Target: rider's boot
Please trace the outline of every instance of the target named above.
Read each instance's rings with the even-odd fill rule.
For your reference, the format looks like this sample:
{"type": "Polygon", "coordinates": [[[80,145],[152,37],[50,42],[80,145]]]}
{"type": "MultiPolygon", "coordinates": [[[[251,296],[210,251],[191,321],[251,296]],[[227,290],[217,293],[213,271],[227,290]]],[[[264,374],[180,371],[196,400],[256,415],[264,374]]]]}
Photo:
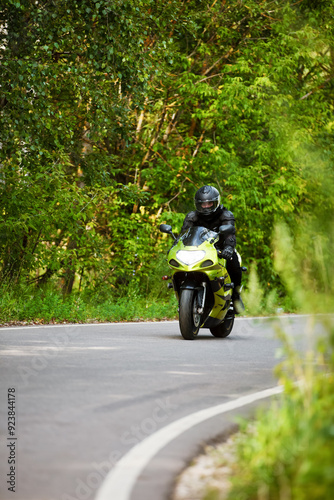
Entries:
{"type": "Polygon", "coordinates": [[[242,288],[242,286],[237,286],[233,289],[232,300],[233,304],[236,314],[241,314],[245,312],[245,307],[242,300],[240,293],[242,288]]]}

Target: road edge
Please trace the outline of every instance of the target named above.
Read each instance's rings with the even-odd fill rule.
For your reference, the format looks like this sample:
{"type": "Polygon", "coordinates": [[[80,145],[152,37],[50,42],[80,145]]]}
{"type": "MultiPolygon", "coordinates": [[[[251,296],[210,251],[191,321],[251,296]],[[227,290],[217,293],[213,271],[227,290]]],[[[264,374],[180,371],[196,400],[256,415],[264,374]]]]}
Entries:
{"type": "Polygon", "coordinates": [[[283,386],[276,386],[261,391],[243,396],[231,401],[210,407],[193,413],[175,421],[149,436],[132,448],[129,452],[125,454],[115,466],[107,475],[95,496],[95,500],[110,500],[116,498],[119,500],[130,500],[132,491],[140,474],[159,451],[183,433],[198,424],[218,415],[232,411],[283,392],[283,386]]]}

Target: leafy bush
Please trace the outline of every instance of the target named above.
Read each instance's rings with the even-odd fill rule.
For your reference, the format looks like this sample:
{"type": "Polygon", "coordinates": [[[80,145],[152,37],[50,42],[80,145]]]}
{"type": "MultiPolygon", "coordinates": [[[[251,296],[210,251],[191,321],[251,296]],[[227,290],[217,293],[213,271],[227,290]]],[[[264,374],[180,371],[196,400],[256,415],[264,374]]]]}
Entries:
{"type": "MultiPolygon", "coordinates": [[[[297,352],[290,339],[281,329],[277,334],[282,343],[281,353],[285,358],[276,370],[280,382],[284,387],[284,393],[272,403],[269,410],[259,413],[254,423],[243,422],[241,431],[238,437],[237,459],[231,480],[232,486],[228,496],[229,500],[329,500],[333,497],[334,481],[334,337],[333,315],[328,314],[333,311],[334,291],[331,275],[333,265],[331,255],[332,222],[306,215],[293,235],[286,225],[276,225],[274,240],[275,264],[293,306],[309,313],[326,313],[318,316],[310,315],[305,335],[313,333],[315,321],[322,323],[326,334],[315,342],[314,337],[308,351],[301,354],[297,352]]],[[[259,282],[254,267],[250,274],[248,297],[250,307],[260,307],[252,295],[258,293],[259,282]]],[[[221,500],[220,492],[216,490],[208,493],[206,500],[221,500]]]]}
{"type": "Polygon", "coordinates": [[[0,297],[0,324],[20,322],[37,323],[43,324],[48,323],[72,322],[111,321],[109,322],[150,320],[175,319],[177,312],[177,304],[171,291],[168,295],[161,291],[164,297],[158,300],[153,288],[147,296],[133,291],[127,294],[113,296],[109,291],[109,295],[104,291],[102,300],[99,294],[73,292],[70,296],[63,296],[60,290],[50,285],[45,289],[36,291],[35,287],[17,287],[12,290],[3,290],[0,297]]]}
{"type": "MultiPolygon", "coordinates": [[[[285,388],[285,392],[280,399],[272,404],[270,410],[259,414],[255,423],[245,424],[238,438],[238,459],[230,493],[228,498],[232,500],[277,500],[283,499],[306,500],[331,500],[334,486],[334,432],[333,428],[334,404],[334,358],[332,349],[324,356],[321,352],[309,353],[306,360],[301,358],[288,343],[285,335],[281,332],[280,336],[285,345],[285,353],[289,356],[277,371],[285,388]]],[[[333,345],[334,333],[332,329],[330,336],[333,345]]]]}

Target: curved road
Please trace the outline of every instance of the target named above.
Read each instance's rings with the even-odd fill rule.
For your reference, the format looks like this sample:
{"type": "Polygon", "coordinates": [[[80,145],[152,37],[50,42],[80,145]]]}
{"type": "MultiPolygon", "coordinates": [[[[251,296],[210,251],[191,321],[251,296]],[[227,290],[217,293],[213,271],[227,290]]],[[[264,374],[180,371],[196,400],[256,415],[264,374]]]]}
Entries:
{"type": "Polygon", "coordinates": [[[250,414],[259,402],[251,402],[254,394],[278,386],[272,370],[278,361],[276,353],[280,344],[275,335],[275,328],[282,327],[296,342],[299,349],[306,349],[312,335],[306,335],[308,318],[303,316],[292,316],[273,320],[237,318],[232,334],[226,339],[213,338],[208,330],[202,330],[196,341],[184,341],[180,335],[177,322],[132,323],[1,328],[0,397],[0,498],[22,500],[168,500],[175,476],[198,451],[203,444],[231,430],[237,416],[250,414]],[[120,477],[129,478],[129,491],[117,494],[111,492],[114,471],[118,471],[120,465],[124,464],[120,477]],[[11,437],[8,432],[8,388],[15,399],[15,432],[11,437]],[[133,467],[135,460],[143,462],[132,487],[133,467]],[[7,489],[12,485],[5,480],[12,475],[15,493],[7,489]],[[8,462],[11,458],[15,460],[15,471],[8,462]]]}

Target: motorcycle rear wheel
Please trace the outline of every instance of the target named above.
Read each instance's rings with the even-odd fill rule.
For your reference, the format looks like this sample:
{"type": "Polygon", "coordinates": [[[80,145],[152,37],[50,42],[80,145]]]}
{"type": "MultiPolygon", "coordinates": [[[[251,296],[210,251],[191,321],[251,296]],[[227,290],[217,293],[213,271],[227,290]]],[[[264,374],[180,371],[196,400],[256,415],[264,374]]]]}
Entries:
{"type": "Polygon", "coordinates": [[[216,337],[220,338],[224,338],[228,336],[231,333],[234,323],[235,316],[233,312],[231,313],[229,312],[222,323],[216,327],[210,329],[211,334],[216,337]]]}
{"type": "Polygon", "coordinates": [[[197,311],[199,306],[197,298],[198,298],[198,294],[196,290],[190,289],[184,289],[181,293],[179,307],[179,324],[182,337],[186,340],[194,340],[198,333],[200,327],[201,321],[201,315],[197,311]]]}

